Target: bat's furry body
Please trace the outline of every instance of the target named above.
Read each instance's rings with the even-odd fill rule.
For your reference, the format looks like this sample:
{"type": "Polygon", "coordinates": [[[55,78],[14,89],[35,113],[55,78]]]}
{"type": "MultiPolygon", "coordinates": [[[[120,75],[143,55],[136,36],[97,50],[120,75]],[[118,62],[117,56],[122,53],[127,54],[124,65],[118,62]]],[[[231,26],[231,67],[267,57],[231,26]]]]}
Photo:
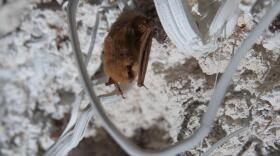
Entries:
{"type": "Polygon", "coordinates": [[[110,78],[107,84],[130,83],[138,76],[138,86],[143,86],[149,55],[152,39],[152,32],[149,25],[149,19],[142,14],[136,11],[125,11],[120,15],[116,21],[112,26],[104,42],[103,62],[103,66],[105,74],[110,77],[110,78]]]}

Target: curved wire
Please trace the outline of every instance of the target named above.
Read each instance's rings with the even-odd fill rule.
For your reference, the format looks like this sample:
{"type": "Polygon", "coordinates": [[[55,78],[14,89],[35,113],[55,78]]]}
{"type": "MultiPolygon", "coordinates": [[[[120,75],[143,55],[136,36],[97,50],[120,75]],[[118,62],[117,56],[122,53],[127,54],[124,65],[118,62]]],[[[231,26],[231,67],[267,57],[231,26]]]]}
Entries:
{"type": "Polygon", "coordinates": [[[85,57],[85,63],[87,67],[88,64],[90,59],[94,48],[96,37],[97,32],[99,24],[99,19],[100,17],[99,12],[98,10],[96,17],[96,21],[92,31],[92,33],[90,45],[88,51],[86,59],[85,57]]]}
{"type": "Polygon", "coordinates": [[[245,127],[239,129],[233,132],[221,139],[213,145],[212,145],[210,149],[208,149],[205,153],[204,152],[202,156],[208,156],[216,149],[230,139],[249,129],[249,126],[245,126],[245,127]]]}
{"type": "Polygon", "coordinates": [[[100,118],[100,121],[106,130],[123,149],[129,154],[135,156],[167,156],[174,155],[192,148],[200,142],[206,136],[207,136],[211,129],[216,115],[219,107],[223,100],[227,89],[230,83],[232,77],[236,70],[239,63],[241,59],[248,51],[255,41],[267,27],[276,16],[280,10],[280,1],[277,2],[266,14],[263,19],[255,29],[251,32],[237,51],[230,62],[220,80],[209,104],[207,110],[202,119],[201,126],[192,136],[182,141],[168,147],[164,149],[156,151],[146,150],[141,149],[126,138],[121,134],[110,120],[106,115],[102,106],[100,100],[96,95],[91,86],[90,80],[86,69],[83,60],[76,28],[76,18],[75,14],[77,9],[77,5],[80,0],[70,0],[68,6],[68,19],[70,31],[70,35],[73,49],[75,56],[76,61],[79,68],[79,72],[81,77],[82,83],[87,94],[90,98],[92,108],[94,109],[94,113],[100,118]]]}

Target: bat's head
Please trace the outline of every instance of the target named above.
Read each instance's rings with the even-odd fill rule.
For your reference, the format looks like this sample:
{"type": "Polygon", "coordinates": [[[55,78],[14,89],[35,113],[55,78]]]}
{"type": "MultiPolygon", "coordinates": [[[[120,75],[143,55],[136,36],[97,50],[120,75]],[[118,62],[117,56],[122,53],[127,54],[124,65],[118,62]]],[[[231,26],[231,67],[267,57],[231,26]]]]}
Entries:
{"type": "Polygon", "coordinates": [[[130,83],[135,79],[137,75],[137,71],[138,67],[137,62],[135,62],[128,58],[123,58],[125,59],[120,59],[112,60],[108,62],[104,61],[105,62],[103,66],[104,68],[104,72],[115,81],[121,83],[130,83]]]}

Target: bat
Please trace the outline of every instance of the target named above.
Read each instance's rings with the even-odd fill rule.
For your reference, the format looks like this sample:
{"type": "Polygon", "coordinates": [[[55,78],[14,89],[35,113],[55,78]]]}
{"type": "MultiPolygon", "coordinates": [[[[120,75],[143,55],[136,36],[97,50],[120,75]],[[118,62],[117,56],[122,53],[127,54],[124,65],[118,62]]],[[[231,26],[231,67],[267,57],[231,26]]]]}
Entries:
{"type": "Polygon", "coordinates": [[[105,39],[102,59],[103,63],[103,67],[104,73],[110,78],[106,84],[107,85],[114,84],[120,93],[122,96],[123,94],[119,84],[125,84],[133,82],[137,78],[137,83],[138,87],[145,87],[144,82],[145,77],[151,48],[152,40],[154,33],[150,24],[149,23],[150,19],[145,16],[141,13],[137,11],[133,11],[125,11],[117,18],[116,22],[112,25],[108,34],[105,39]]]}

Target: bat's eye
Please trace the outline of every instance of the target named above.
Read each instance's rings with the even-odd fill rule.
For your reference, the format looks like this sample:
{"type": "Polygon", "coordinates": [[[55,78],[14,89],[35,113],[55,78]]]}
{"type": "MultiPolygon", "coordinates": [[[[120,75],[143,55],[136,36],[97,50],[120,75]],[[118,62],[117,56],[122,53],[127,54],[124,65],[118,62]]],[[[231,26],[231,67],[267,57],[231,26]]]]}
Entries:
{"type": "Polygon", "coordinates": [[[133,70],[132,69],[132,65],[128,65],[126,66],[127,70],[128,78],[130,79],[134,78],[133,70]]]}

